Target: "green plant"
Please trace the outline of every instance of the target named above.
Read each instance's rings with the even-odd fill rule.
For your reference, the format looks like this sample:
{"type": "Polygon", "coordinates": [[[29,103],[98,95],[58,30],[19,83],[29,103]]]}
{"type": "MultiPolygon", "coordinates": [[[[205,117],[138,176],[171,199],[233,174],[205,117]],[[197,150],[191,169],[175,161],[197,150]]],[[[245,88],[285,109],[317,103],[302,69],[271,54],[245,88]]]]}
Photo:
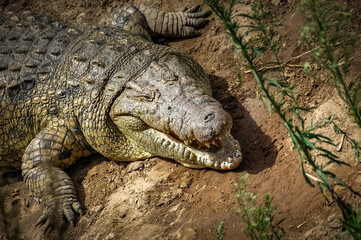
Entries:
{"type": "MultiPolygon", "coordinates": [[[[311,51],[313,60],[320,66],[329,72],[333,80],[334,86],[339,96],[348,107],[355,123],[361,128],[361,107],[360,103],[361,89],[361,80],[356,78],[347,79],[346,75],[349,71],[352,62],[352,58],[351,54],[359,37],[358,31],[352,30],[351,20],[356,16],[352,11],[348,11],[346,5],[336,1],[331,1],[319,0],[302,0],[300,6],[301,11],[308,21],[307,25],[303,26],[300,30],[301,37],[311,51]]],[[[360,145],[357,141],[350,138],[346,132],[340,130],[340,127],[335,127],[335,132],[344,134],[347,140],[355,151],[355,158],[356,162],[361,162],[360,150],[361,151],[360,145]]]]}
{"type": "MultiPolygon", "coordinates": [[[[335,190],[335,186],[339,185],[344,187],[355,193],[343,180],[327,169],[328,166],[332,164],[345,165],[350,166],[346,162],[340,161],[336,155],[322,146],[328,145],[335,146],[330,138],[316,132],[316,130],[327,126],[333,122],[331,118],[321,123],[311,123],[307,126],[303,113],[313,110],[299,105],[294,93],[294,86],[288,84],[284,71],[284,64],[280,62],[278,55],[280,42],[273,28],[273,24],[269,18],[270,14],[265,9],[260,0],[256,0],[252,2],[252,8],[250,13],[245,13],[237,14],[233,12],[235,5],[242,4],[240,1],[234,0],[227,6],[220,4],[218,0],[206,0],[207,3],[220,18],[225,26],[226,30],[226,34],[230,37],[234,44],[235,52],[238,57],[242,56],[247,66],[250,70],[260,90],[260,96],[265,103],[269,111],[273,111],[279,116],[289,135],[292,140],[293,145],[299,156],[302,169],[302,173],[306,181],[310,186],[314,187],[305,170],[305,162],[309,165],[314,173],[321,179],[317,183],[323,195],[327,200],[327,192],[331,197],[341,210],[344,218],[347,222],[347,215],[354,215],[356,214],[352,207],[339,196],[335,190]],[[239,25],[239,18],[247,19],[250,24],[244,25],[239,25]],[[323,157],[328,160],[325,164],[318,160],[323,157]],[[271,61],[266,62],[266,56],[272,55],[271,61]],[[254,35],[249,41],[246,37],[250,34],[254,35]],[[266,68],[267,65],[275,66],[271,68],[266,68]]],[[[344,66],[349,65],[345,61],[344,66]]]]}
{"type": "Polygon", "coordinates": [[[239,208],[237,212],[245,222],[246,226],[243,231],[248,236],[252,239],[269,239],[267,240],[276,239],[280,239],[283,237],[284,233],[283,229],[279,227],[280,222],[275,225],[273,223],[274,218],[273,213],[275,207],[271,205],[272,203],[272,199],[269,194],[266,193],[264,197],[264,205],[259,207],[255,206],[255,201],[256,197],[253,193],[245,191],[246,182],[249,174],[244,174],[240,180],[235,186],[238,192],[236,195],[236,197],[239,208]]]}
{"type": "Polygon", "coordinates": [[[340,126],[334,122],[333,123],[335,133],[340,134],[338,135],[343,135],[346,140],[346,141],[350,143],[352,149],[354,149],[354,159],[355,159],[357,163],[361,162],[361,150],[360,143],[349,136],[349,134],[343,130],[342,130],[340,126]]]}
{"type": "MultiPolygon", "coordinates": [[[[361,128],[361,104],[360,106],[361,84],[360,79],[351,78],[347,80],[347,73],[348,73],[352,62],[352,58],[351,54],[359,37],[358,30],[353,30],[351,22],[355,15],[353,12],[348,10],[346,5],[337,1],[313,0],[302,0],[300,6],[301,11],[309,23],[300,29],[301,38],[312,51],[312,58],[317,64],[328,71],[333,78],[334,86],[339,96],[349,109],[355,123],[361,128]]],[[[340,203],[343,216],[340,220],[345,230],[344,234],[349,234],[355,239],[361,239],[361,210],[355,212],[351,205],[347,205],[340,203]]],[[[360,143],[352,138],[335,123],[333,123],[335,132],[339,134],[343,134],[345,138],[351,145],[354,150],[354,155],[356,162],[361,162],[360,149],[360,143]]]]}
{"type": "Polygon", "coordinates": [[[346,75],[349,71],[352,61],[351,54],[359,37],[356,31],[352,31],[351,22],[355,15],[352,11],[348,11],[346,5],[337,1],[315,0],[302,0],[300,6],[301,11],[309,23],[305,25],[300,29],[301,38],[312,51],[313,60],[319,65],[328,70],[334,80],[334,85],[341,99],[346,103],[350,110],[355,123],[361,128],[361,106],[359,105],[361,93],[361,84],[360,79],[350,79],[349,83],[346,82],[346,75]]]}
{"type": "Polygon", "coordinates": [[[224,231],[224,221],[221,221],[217,228],[217,240],[223,240],[225,234],[224,231]]]}
{"type": "Polygon", "coordinates": [[[354,238],[352,239],[361,239],[361,210],[360,208],[357,212],[353,211],[350,212],[352,213],[347,213],[345,217],[345,219],[339,219],[344,228],[344,231],[339,235],[350,235],[354,238]]]}

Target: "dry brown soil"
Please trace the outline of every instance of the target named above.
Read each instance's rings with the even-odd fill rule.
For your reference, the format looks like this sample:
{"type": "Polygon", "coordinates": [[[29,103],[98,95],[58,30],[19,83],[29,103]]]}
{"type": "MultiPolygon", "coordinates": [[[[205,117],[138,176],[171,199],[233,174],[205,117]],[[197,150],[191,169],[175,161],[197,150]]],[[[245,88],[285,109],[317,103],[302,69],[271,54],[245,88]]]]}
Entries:
{"type": "MultiPolygon", "coordinates": [[[[264,192],[269,192],[274,199],[273,204],[278,207],[275,211],[275,222],[284,219],[281,226],[285,229],[285,239],[333,239],[336,234],[341,232],[341,226],[337,220],[341,215],[335,203],[327,203],[317,187],[313,188],[306,184],[301,172],[298,156],[292,149],[291,141],[277,116],[269,114],[258,96],[254,79],[242,69],[243,83],[240,87],[237,76],[237,65],[231,45],[224,35],[224,29],[218,18],[213,14],[208,25],[201,30],[202,35],[196,38],[180,40],[174,39],[160,39],[161,43],[176,48],[193,56],[204,68],[209,75],[213,85],[214,95],[231,115],[234,121],[233,134],[240,143],[244,157],[243,164],[236,170],[227,172],[189,169],[169,160],[154,158],[131,163],[120,163],[112,162],[99,155],[83,159],[67,171],[75,183],[81,203],[86,207],[86,215],[77,218],[76,227],[68,226],[63,234],[65,239],[216,239],[216,228],[221,221],[225,222],[225,239],[247,239],[242,230],[244,224],[236,213],[237,206],[234,185],[244,173],[250,173],[247,188],[258,196],[258,203],[262,200],[264,192]]],[[[114,10],[130,4],[145,4],[167,11],[180,10],[184,7],[202,3],[202,0],[161,0],[157,1],[145,0],[98,0],[54,0],[50,1],[38,0],[0,0],[0,6],[7,11],[17,11],[30,10],[36,13],[71,24],[104,24],[106,17],[114,10]]],[[[332,115],[343,118],[345,128],[356,135],[356,129],[347,118],[347,113],[337,95],[328,82],[332,82],[326,73],[320,69],[317,80],[305,76],[297,66],[287,67],[287,74],[290,80],[297,85],[297,95],[303,105],[319,107],[316,111],[308,115],[307,119],[321,120],[332,115]]],[[[38,228],[33,225],[42,213],[43,207],[36,203],[22,181],[16,181],[1,188],[8,192],[5,201],[6,211],[17,210],[18,214],[14,214],[8,219],[11,224],[19,223],[21,239],[54,239],[55,233],[46,236],[42,236],[42,228],[38,228]]],[[[279,33],[283,40],[281,55],[284,61],[303,53],[307,50],[299,45],[298,28],[304,21],[298,9],[299,0],[273,0],[269,3],[283,25],[279,29],[279,33]]],[[[361,167],[353,165],[353,153],[349,144],[345,142],[339,154],[344,161],[350,162],[353,168],[333,166],[331,170],[338,174],[357,191],[361,190],[361,167]]],[[[355,64],[350,73],[350,78],[359,73],[360,59],[360,51],[358,47],[355,51],[355,64]]],[[[359,205],[361,200],[340,188],[339,193],[354,204],[359,205]]],[[[340,141],[340,137],[330,128],[322,131],[336,141],[340,141]]],[[[299,65],[309,57],[308,56],[292,61],[293,65],[299,65]]],[[[358,1],[348,1],[351,7],[357,8],[358,1]]],[[[11,181],[19,177],[20,173],[10,176],[11,181]]],[[[0,231],[0,240],[5,238],[0,231]]]]}

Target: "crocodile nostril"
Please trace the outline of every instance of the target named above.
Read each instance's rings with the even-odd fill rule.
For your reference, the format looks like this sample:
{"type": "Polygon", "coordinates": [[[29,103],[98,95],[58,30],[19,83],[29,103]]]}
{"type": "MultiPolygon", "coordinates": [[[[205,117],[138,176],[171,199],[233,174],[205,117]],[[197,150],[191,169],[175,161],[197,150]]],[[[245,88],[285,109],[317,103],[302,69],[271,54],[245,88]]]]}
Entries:
{"type": "Polygon", "coordinates": [[[214,119],[215,115],[214,113],[210,113],[206,115],[205,114],[204,121],[207,122],[212,121],[214,119]]]}

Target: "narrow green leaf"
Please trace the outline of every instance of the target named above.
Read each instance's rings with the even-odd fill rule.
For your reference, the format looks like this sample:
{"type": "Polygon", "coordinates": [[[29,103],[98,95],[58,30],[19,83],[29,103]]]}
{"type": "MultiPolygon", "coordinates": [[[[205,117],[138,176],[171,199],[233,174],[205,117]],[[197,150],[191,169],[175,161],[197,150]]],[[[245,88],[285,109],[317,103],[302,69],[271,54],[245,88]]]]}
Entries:
{"type": "Polygon", "coordinates": [[[251,48],[252,51],[259,56],[263,56],[264,52],[264,49],[260,48],[251,48]]]}
{"type": "Polygon", "coordinates": [[[325,174],[324,172],[319,169],[316,169],[315,171],[322,181],[325,186],[329,189],[329,188],[333,188],[331,186],[331,184],[328,178],[325,174]]]}
{"type": "MultiPolygon", "coordinates": [[[[342,161],[332,158],[333,159],[329,159],[332,161],[327,162],[325,166],[327,166],[333,163],[335,163],[339,165],[344,165],[350,167],[351,167],[349,164],[343,161],[342,161]]],[[[328,155],[320,154],[317,156],[322,156],[328,158],[330,157],[328,155]]]]}
{"type": "Polygon", "coordinates": [[[261,31],[264,29],[262,27],[253,25],[239,25],[239,28],[250,28],[257,31],[261,31]]]}
{"type": "Polygon", "coordinates": [[[278,82],[272,79],[268,79],[269,84],[272,86],[278,87],[279,88],[283,88],[283,86],[278,82]]]}
{"type": "Polygon", "coordinates": [[[330,202],[326,194],[326,190],[328,190],[328,189],[323,182],[318,182],[318,185],[323,196],[326,200],[328,202],[330,202]]]}
{"type": "Polygon", "coordinates": [[[326,165],[324,166],[326,166],[332,163],[337,163],[338,161],[334,158],[333,157],[328,155],[329,154],[319,154],[316,156],[324,157],[330,159],[330,161],[326,163],[326,165]]]}
{"type": "Polygon", "coordinates": [[[308,184],[312,187],[314,187],[314,183],[313,185],[309,178],[306,174],[304,167],[304,164],[302,159],[301,158],[301,163],[302,173],[304,177],[304,180],[305,178],[307,184],[308,184]]]}
{"type": "Polygon", "coordinates": [[[303,135],[301,135],[303,141],[307,146],[313,150],[317,148],[316,147],[315,144],[311,142],[308,138],[303,135]]]}
{"type": "Polygon", "coordinates": [[[252,20],[254,19],[254,17],[250,15],[241,13],[242,14],[236,14],[235,17],[244,17],[249,19],[252,20]]]}
{"type": "Polygon", "coordinates": [[[330,152],[330,151],[320,147],[316,147],[316,149],[323,152],[332,157],[336,159],[339,158],[338,156],[330,152]]]}
{"type": "Polygon", "coordinates": [[[271,101],[267,98],[265,98],[264,101],[267,108],[269,114],[273,113],[272,112],[272,105],[271,101]]]}

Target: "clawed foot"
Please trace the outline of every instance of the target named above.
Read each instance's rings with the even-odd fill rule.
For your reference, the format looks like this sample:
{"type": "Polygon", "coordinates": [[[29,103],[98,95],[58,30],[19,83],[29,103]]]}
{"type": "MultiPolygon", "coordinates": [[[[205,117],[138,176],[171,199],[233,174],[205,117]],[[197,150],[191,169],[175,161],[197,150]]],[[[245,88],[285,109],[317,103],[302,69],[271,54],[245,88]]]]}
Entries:
{"type": "Polygon", "coordinates": [[[44,233],[49,232],[55,229],[60,229],[68,222],[73,226],[75,226],[75,214],[77,213],[84,216],[84,211],[81,205],[78,200],[71,197],[67,199],[58,199],[54,200],[49,204],[46,207],[42,215],[37,222],[35,226],[40,226],[44,225],[44,233]]]}
{"type": "Polygon", "coordinates": [[[181,32],[183,37],[189,37],[198,36],[201,34],[196,30],[198,29],[205,25],[210,21],[206,18],[211,15],[212,11],[202,11],[198,12],[199,8],[200,10],[200,5],[197,5],[190,8],[189,9],[185,8],[180,12],[183,16],[183,18],[185,21],[185,23],[183,23],[183,28],[181,32]]]}
{"type": "Polygon", "coordinates": [[[209,22],[206,18],[211,15],[211,11],[202,11],[198,12],[200,8],[200,4],[189,9],[185,9],[179,12],[165,12],[143,5],[138,6],[130,6],[126,8],[114,11],[108,21],[108,24],[125,30],[134,35],[140,36],[151,41],[151,36],[180,37],[193,37],[201,34],[195,31],[209,22]]]}

